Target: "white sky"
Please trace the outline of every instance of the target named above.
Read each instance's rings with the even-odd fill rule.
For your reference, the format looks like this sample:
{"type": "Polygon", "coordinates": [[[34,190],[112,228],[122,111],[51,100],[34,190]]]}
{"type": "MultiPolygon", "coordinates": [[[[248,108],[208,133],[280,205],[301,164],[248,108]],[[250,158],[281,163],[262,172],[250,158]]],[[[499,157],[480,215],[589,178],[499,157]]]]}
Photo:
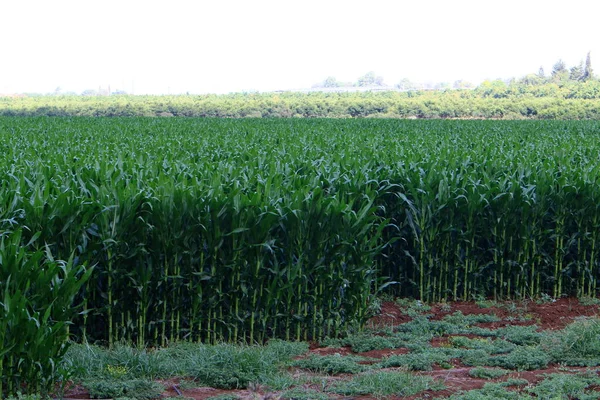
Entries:
{"type": "Polygon", "coordinates": [[[51,92],[57,87],[76,92],[110,85],[112,90],[121,89],[137,94],[152,93],[223,93],[240,91],[308,88],[332,75],[339,80],[353,82],[370,70],[383,77],[386,84],[394,85],[404,78],[419,82],[452,82],[461,78],[476,83],[486,79],[517,77],[536,72],[542,65],[548,74],[553,64],[561,57],[569,67],[584,59],[588,51],[592,51],[592,65],[600,73],[600,3],[593,0],[506,0],[502,1],[480,0],[365,0],[361,1],[315,0],[163,0],[0,0],[0,93],[25,92],[51,92]]]}

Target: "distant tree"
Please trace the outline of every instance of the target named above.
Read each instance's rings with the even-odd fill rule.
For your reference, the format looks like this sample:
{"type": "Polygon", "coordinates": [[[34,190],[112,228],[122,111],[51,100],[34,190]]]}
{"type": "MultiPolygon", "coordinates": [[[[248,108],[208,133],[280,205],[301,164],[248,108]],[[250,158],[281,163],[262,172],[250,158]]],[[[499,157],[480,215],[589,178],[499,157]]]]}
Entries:
{"type": "Polygon", "coordinates": [[[585,67],[582,74],[582,80],[586,81],[593,78],[593,70],[592,70],[590,53],[589,51],[586,58],[585,67]]]}
{"type": "Polygon", "coordinates": [[[418,86],[407,78],[403,78],[396,86],[398,89],[403,90],[414,90],[418,88],[418,86]]]}
{"type": "Polygon", "coordinates": [[[562,59],[559,59],[553,66],[552,72],[552,76],[554,76],[565,72],[566,71],[567,71],[566,65],[562,59]]]}
{"type": "Polygon", "coordinates": [[[560,59],[553,65],[552,74],[552,80],[555,82],[563,82],[568,80],[569,78],[569,71],[566,66],[566,65],[562,59],[560,59]]]}
{"type": "Polygon", "coordinates": [[[326,78],[322,85],[323,87],[328,88],[338,87],[342,85],[341,84],[335,77],[331,76],[330,76],[326,78]]]}
{"type": "Polygon", "coordinates": [[[383,86],[383,77],[375,75],[375,74],[372,70],[364,75],[358,78],[358,80],[357,85],[361,87],[370,86],[383,86]]]}
{"type": "Polygon", "coordinates": [[[539,74],[529,74],[519,80],[518,83],[526,85],[538,85],[543,83],[543,78],[539,76],[539,74]]]}
{"type": "Polygon", "coordinates": [[[499,79],[491,81],[490,80],[483,81],[477,89],[477,93],[478,92],[484,97],[502,98],[507,97],[508,93],[508,88],[507,84],[503,81],[499,79]]]}
{"type": "Polygon", "coordinates": [[[541,67],[539,68],[537,76],[540,78],[544,79],[545,77],[545,72],[543,66],[539,66],[541,67]]]}
{"type": "Polygon", "coordinates": [[[579,65],[573,66],[570,70],[569,80],[579,81],[583,78],[584,70],[583,61],[581,61],[579,65]]]}
{"type": "Polygon", "coordinates": [[[453,87],[453,88],[458,89],[469,89],[474,87],[474,86],[471,82],[463,80],[458,80],[454,82],[453,87]]]}
{"type": "Polygon", "coordinates": [[[82,92],[82,96],[96,96],[97,94],[97,92],[95,90],[91,89],[87,89],[82,92]]]}

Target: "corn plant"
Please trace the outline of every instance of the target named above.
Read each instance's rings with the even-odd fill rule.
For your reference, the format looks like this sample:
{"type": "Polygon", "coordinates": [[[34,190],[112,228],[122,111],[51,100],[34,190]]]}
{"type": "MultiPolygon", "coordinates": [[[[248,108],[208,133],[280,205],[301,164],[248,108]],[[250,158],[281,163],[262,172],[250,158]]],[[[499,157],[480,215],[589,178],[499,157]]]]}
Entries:
{"type": "Polygon", "coordinates": [[[82,340],[164,345],[179,341],[224,342],[261,342],[273,337],[304,340],[334,335],[363,323],[369,316],[369,301],[379,289],[428,301],[490,297],[497,299],[570,295],[595,297],[599,270],[600,203],[597,123],[592,121],[407,121],[385,120],[281,120],[0,118],[0,143],[5,155],[0,161],[0,227],[21,230],[21,242],[35,251],[50,250],[59,260],[73,258],[75,265],[95,265],[94,271],[77,296],[85,311],[73,321],[72,333],[82,340]]]}

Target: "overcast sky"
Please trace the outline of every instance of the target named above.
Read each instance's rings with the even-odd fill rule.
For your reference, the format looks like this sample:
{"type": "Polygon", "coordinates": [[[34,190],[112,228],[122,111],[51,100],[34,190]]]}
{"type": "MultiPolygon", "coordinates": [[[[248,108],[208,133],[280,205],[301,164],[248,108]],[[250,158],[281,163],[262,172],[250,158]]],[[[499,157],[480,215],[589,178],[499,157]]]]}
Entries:
{"type": "Polygon", "coordinates": [[[52,92],[59,86],[64,91],[81,91],[110,85],[112,90],[120,89],[137,94],[152,93],[222,93],[253,90],[263,91],[308,88],[331,75],[342,81],[353,81],[370,70],[384,77],[384,82],[393,86],[403,78],[418,82],[452,82],[461,78],[477,84],[485,79],[517,77],[536,72],[542,65],[548,74],[553,64],[561,57],[569,66],[579,63],[591,50],[592,64],[600,73],[600,3],[592,0],[571,0],[567,2],[528,0],[485,1],[481,0],[368,0],[362,1],[298,0],[170,0],[166,1],[138,0],[0,0],[0,93],[25,92],[52,92]]]}

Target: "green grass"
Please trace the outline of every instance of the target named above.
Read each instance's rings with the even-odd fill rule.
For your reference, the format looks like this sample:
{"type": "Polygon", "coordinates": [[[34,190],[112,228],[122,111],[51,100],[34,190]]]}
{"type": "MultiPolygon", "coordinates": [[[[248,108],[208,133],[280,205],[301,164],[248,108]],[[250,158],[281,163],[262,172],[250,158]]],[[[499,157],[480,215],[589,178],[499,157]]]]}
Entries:
{"type": "Polygon", "coordinates": [[[130,380],[117,380],[93,379],[83,381],[83,386],[88,390],[90,397],[96,399],[119,398],[144,399],[156,399],[160,397],[165,388],[159,383],[147,380],[136,379],[130,380]]]}
{"type": "Polygon", "coordinates": [[[359,375],[348,381],[337,382],[327,389],[328,391],[346,396],[371,395],[380,398],[387,396],[409,396],[427,390],[440,390],[444,388],[443,384],[436,382],[430,377],[414,375],[404,372],[372,372],[359,375]]]}
{"type": "Polygon", "coordinates": [[[303,354],[308,350],[307,343],[287,342],[276,340],[264,346],[247,346],[220,344],[211,346],[198,344],[181,344],[158,350],[137,349],[130,346],[119,345],[109,349],[88,345],[74,345],[66,355],[64,363],[73,373],[73,379],[109,381],[117,379],[167,379],[173,377],[182,377],[194,379],[196,384],[226,389],[245,388],[251,383],[265,383],[273,386],[284,385],[285,375],[280,369],[294,357],[303,354]]]}

